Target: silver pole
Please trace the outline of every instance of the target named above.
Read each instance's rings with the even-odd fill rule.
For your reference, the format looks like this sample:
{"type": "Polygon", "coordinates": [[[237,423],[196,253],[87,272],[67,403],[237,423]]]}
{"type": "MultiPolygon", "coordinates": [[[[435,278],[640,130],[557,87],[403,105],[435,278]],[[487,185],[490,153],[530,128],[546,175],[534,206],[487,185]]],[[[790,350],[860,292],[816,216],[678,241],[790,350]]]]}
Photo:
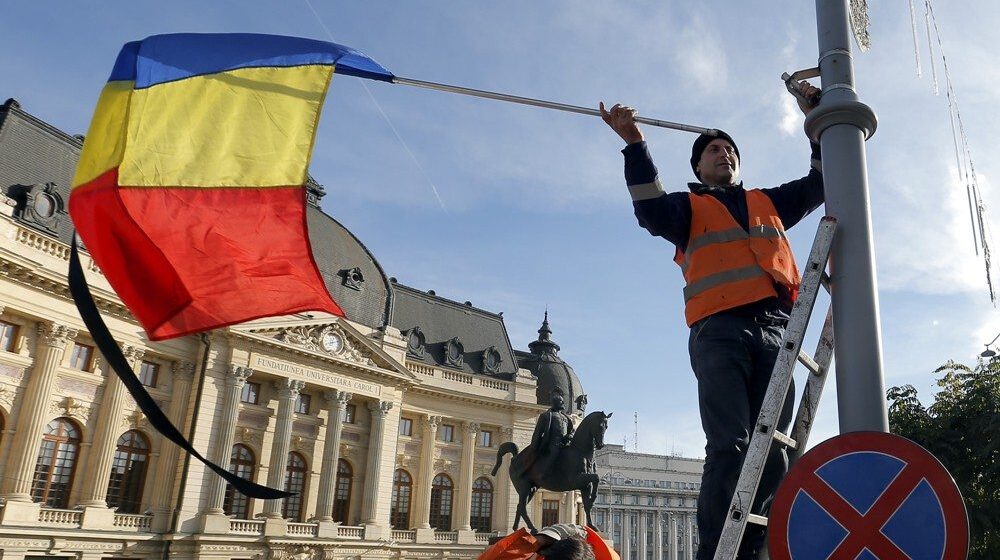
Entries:
{"type": "Polygon", "coordinates": [[[833,314],[836,336],[835,355],[840,431],[844,433],[862,430],[888,432],[888,424],[882,362],[880,323],[864,141],[875,131],[877,120],[871,109],[859,101],[854,86],[853,65],[851,53],[848,0],[816,0],[819,55],[819,64],[823,85],[821,102],[806,119],[806,133],[821,144],[827,213],[838,219],[838,229],[831,252],[831,275],[833,314]]]}
{"type": "MultiPolygon", "coordinates": [[[[601,116],[600,111],[596,109],[541,100],[451,85],[399,77],[393,77],[393,83],[460,94],[552,109],[594,116],[601,116]]],[[[642,117],[636,117],[636,122],[653,126],[713,136],[718,136],[718,129],[700,127],[667,121],[642,117]]]]}

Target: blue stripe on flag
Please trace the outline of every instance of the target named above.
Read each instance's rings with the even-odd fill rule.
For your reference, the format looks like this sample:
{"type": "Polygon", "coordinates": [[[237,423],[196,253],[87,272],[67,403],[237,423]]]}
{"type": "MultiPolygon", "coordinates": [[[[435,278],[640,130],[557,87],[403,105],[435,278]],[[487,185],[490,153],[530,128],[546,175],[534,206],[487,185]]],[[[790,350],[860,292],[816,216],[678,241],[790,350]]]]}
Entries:
{"type": "Polygon", "coordinates": [[[392,81],[393,75],[375,61],[355,49],[334,43],[302,38],[261,34],[184,34],[154,35],[140,42],[125,44],[110,80],[134,79],[136,89],[187,78],[241,68],[260,67],[291,67],[312,64],[336,65],[336,73],[383,81],[392,81]],[[135,62],[130,73],[127,62],[130,58],[135,62]]]}

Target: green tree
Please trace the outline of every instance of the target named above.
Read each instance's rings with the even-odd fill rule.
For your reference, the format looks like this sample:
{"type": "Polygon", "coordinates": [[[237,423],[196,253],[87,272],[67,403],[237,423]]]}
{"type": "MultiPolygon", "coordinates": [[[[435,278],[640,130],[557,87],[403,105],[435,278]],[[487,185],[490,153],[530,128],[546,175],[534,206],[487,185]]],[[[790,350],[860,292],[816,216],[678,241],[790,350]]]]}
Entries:
{"type": "Polygon", "coordinates": [[[917,391],[911,386],[892,387],[888,391],[890,432],[915,441],[936,456],[951,473],[962,493],[970,519],[970,560],[995,560],[1000,558],[1000,358],[994,358],[988,362],[980,361],[974,368],[950,361],[937,369],[939,391],[935,395],[933,404],[926,408],[918,398],[917,391]]]}

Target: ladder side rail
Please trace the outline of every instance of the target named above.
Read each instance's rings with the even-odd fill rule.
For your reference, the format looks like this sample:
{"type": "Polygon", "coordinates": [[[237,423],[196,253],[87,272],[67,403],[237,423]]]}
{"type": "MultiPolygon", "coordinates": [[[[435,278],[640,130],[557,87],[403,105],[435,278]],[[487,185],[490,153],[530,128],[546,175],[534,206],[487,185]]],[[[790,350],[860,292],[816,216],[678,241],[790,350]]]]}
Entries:
{"type": "Polygon", "coordinates": [[[785,332],[772,374],[750,442],[715,554],[714,560],[733,560],[737,555],[764,468],[773,440],[777,422],[792,380],[792,374],[797,363],[799,352],[818,293],[822,275],[829,257],[837,219],[825,216],[820,223],[801,282],[799,295],[793,307],[790,320],[785,332]]]}
{"type": "Polygon", "coordinates": [[[834,349],[834,337],[832,311],[832,305],[828,310],[821,336],[817,344],[817,348],[814,358],[820,367],[820,372],[816,374],[811,372],[808,376],[806,383],[793,425],[791,436],[798,444],[795,449],[789,451],[789,466],[795,462],[805,451],[833,357],[834,349]]]}

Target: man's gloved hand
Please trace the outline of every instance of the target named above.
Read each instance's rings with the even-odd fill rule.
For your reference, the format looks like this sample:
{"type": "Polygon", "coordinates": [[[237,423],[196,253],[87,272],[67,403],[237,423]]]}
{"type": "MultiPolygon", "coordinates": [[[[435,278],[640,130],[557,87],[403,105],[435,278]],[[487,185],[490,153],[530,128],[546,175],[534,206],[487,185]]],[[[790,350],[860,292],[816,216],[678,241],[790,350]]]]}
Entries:
{"type": "Polygon", "coordinates": [[[808,115],[815,106],[815,100],[817,100],[821,90],[813,86],[807,81],[804,80],[797,83],[797,89],[802,95],[802,97],[795,96],[798,106],[804,115],[808,115]]]}
{"type": "Polygon", "coordinates": [[[635,121],[635,117],[637,113],[636,109],[626,106],[620,104],[616,104],[611,108],[610,112],[605,109],[603,102],[600,102],[599,108],[603,119],[627,144],[633,144],[644,140],[643,134],[635,121]]]}

